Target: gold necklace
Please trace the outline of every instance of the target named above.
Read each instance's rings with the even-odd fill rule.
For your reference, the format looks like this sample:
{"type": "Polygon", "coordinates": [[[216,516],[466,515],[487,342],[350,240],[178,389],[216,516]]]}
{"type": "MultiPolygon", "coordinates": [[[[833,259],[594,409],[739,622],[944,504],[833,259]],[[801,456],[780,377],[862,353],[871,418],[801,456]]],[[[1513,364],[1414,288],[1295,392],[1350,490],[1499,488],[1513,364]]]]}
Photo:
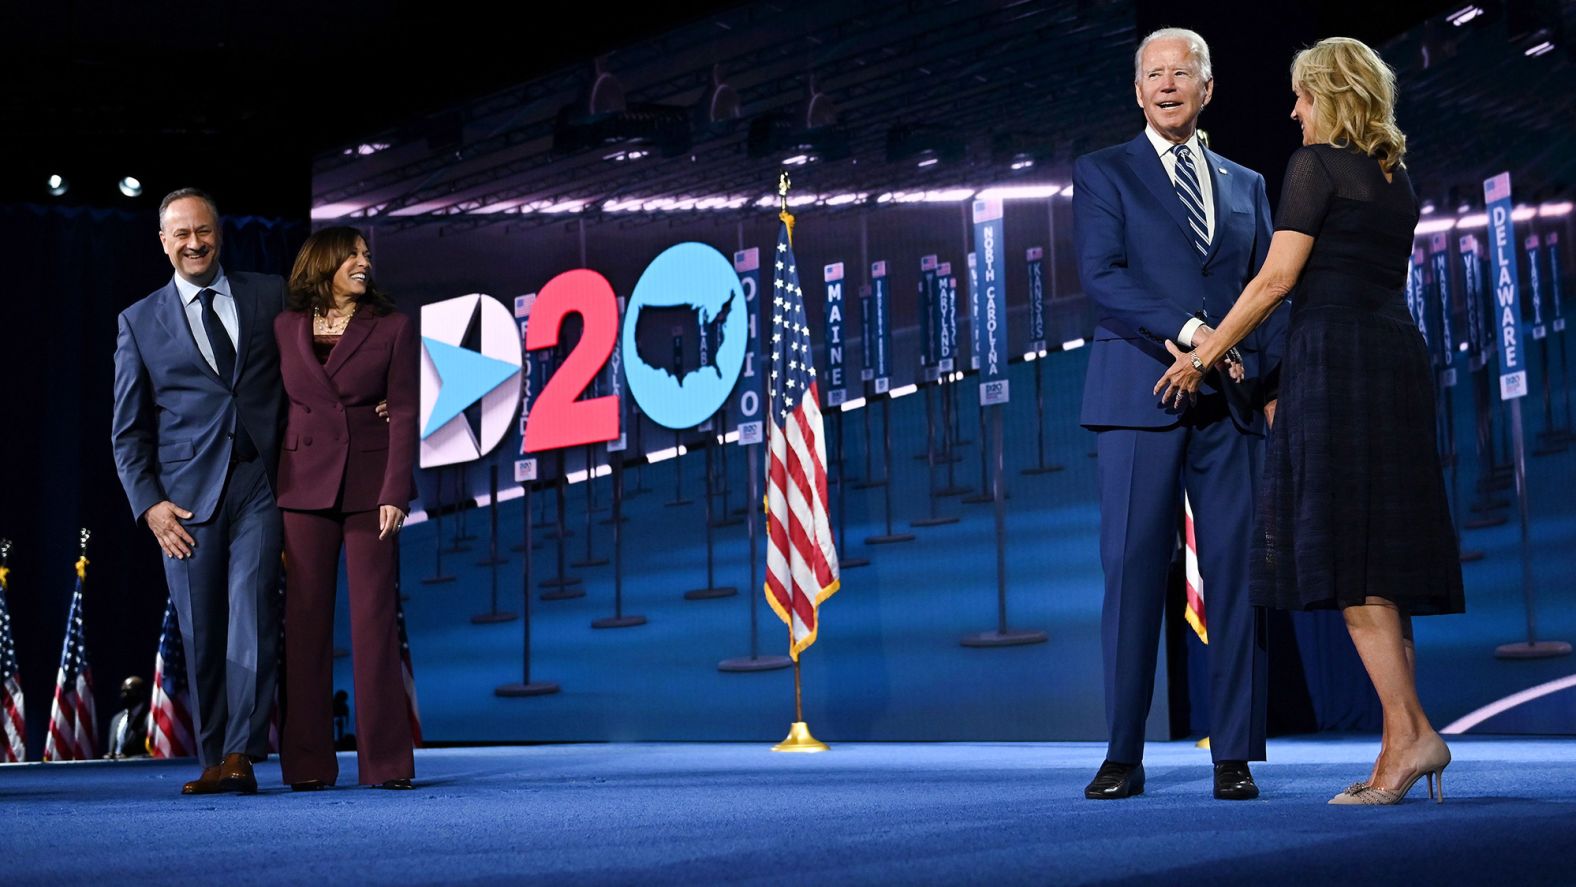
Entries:
{"type": "Polygon", "coordinates": [[[348,312],[336,318],[327,316],[319,306],[314,306],[314,335],[331,336],[342,335],[357,310],[358,303],[353,301],[350,305],[348,312]]]}

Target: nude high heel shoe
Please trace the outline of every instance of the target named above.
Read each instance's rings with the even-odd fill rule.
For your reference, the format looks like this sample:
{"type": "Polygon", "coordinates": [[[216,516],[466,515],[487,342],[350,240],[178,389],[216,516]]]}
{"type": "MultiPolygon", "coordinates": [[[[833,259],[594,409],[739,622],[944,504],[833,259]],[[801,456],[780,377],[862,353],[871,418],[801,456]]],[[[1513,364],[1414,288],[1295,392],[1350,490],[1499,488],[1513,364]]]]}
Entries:
{"type": "Polygon", "coordinates": [[[1442,779],[1443,770],[1452,761],[1448,746],[1436,734],[1430,748],[1418,756],[1410,770],[1410,774],[1398,789],[1391,790],[1358,783],[1332,798],[1328,803],[1334,805],[1394,805],[1400,802],[1419,778],[1426,777],[1430,799],[1440,803],[1444,801],[1442,779]]]}

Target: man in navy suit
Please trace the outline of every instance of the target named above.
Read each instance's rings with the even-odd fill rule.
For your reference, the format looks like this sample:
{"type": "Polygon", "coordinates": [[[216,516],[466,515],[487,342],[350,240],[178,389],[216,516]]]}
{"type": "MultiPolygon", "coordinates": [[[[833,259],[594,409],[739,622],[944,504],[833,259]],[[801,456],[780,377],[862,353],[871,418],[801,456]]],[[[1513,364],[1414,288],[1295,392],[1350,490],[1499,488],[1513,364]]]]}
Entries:
{"type": "Polygon", "coordinates": [[[117,469],[135,519],[145,523],[166,555],[166,575],[185,643],[202,775],[182,787],[185,794],[257,791],[251,762],[266,757],[276,682],[279,627],[278,574],[282,523],[273,492],[284,401],[273,322],[283,305],[285,285],[278,276],[226,271],[219,265],[220,219],[212,198],[194,188],[168,194],[159,209],[159,239],[176,272],[170,282],[125,310],[118,320],[112,440],[117,469]]]}
{"type": "Polygon", "coordinates": [[[1196,123],[1213,90],[1209,50],[1195,32],[1167,28],[1146,36],[1135,57],[1135,93],[1148,125],[1133,141],[1079,157],[1075,165],[1073,202],[1077,256],[1082,284],[1101,311],[1092,344],[1080,423],[1096,432],[1105,590],[1102,624],[1109,743],[1106,760],[1084,794],[1091,799],[1121,798],[1142,793],[1144,727],[1152,699],[1169,566],[1177,547],[1184,490],[1193,505],[1201,576],[1206,590],[1214,796],[1226,800],[1258,797],[1247,761],[1264,759],[1265,659],[1262,628],[1248,601],[1248,552],[1267,411],[1271,415],[1284,313],[1274,318],[1241,345],[1230,364],[1214,369],[1194,402],[1169,407],[1152,389],[1173,360],[1167,341],[1186,349],[1205,342],[1267,254],[1273,226],[1262,176],[1202,146],[1196,123]]]}

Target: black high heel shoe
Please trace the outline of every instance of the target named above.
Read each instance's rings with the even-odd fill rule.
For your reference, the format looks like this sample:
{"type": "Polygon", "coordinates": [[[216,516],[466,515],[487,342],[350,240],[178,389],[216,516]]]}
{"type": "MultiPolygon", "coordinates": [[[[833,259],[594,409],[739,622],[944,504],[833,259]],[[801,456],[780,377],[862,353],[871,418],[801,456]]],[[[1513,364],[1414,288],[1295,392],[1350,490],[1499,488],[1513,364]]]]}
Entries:
{"type": "Polygon", "coordinates": [[[399,778],[385,781],[371,787],[386,790],[412,790],[414,787],[410,778],[399,778]]]}

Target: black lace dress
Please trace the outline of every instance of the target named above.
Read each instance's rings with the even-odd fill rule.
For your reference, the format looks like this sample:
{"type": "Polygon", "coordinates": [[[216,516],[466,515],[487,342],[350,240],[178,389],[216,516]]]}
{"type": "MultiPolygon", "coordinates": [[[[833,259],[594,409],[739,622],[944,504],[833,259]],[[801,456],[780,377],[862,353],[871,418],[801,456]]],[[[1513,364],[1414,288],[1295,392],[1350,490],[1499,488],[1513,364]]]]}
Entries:
{"type": "Polygon", "coordinates": [[[1289,163],[1275,227],[1316,237],[1311,255],[1292,295],[1292,317],[1283,358],[1279,404],[1267,452],[1252,555],[1252,603],[1286,609],[1319,609],[1361,604],[1369,596],[1385,597],[1415,615],[1462,612],[1464,605],[1459,556],[1436,446],[1435,383],[1428,350],[1405,305],[1404,284],[1419,207],[1404,168],[1387,181],[1377,161],[1357,151],[1325,145],[1299,148],[1289,163]]]}

